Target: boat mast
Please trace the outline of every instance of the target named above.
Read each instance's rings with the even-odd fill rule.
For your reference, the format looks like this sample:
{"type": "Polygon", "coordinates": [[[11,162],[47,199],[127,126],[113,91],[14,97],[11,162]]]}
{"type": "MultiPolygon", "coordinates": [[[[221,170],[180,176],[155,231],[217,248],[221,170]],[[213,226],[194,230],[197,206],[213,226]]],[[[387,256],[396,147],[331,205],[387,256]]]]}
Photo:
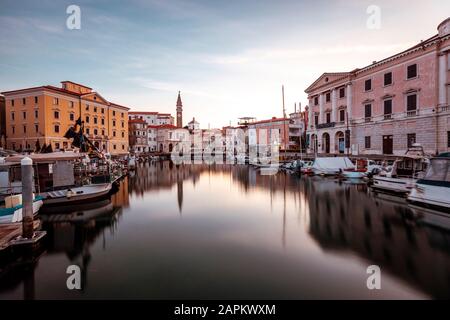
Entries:
{"type": "Polygon", "coordinates": [[[282,102],[283,112],[284,134],[284,142],[285,140],[284,147],[284,153],[285,159],[283,160],[286,160],[287,143],[286,136],[286,117],[285,102],[284,89],[284,85],[282,85],[282,102]]]}

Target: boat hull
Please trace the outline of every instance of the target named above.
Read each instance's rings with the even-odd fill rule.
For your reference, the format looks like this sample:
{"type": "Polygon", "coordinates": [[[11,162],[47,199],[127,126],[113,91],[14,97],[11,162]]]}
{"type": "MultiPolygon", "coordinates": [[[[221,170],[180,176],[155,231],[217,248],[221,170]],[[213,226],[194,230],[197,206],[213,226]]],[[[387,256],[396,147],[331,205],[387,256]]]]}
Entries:
{"type": "Polygon", "coordinates": [[[68,205],[78,203],[82,203],[88,200],[92,200],[101,198],[107,196],[111,190],[113,184],[109,183],[99,184],[89,185],[56,191],[48,192],[42,195],[46,198],[44,198],[44,205],[68,205]],[[69,189],[72,192],[68,193],[69,189]]]}
{"type": "MultiPolygon", "coordinates": [[[[23,207],[22,207],[15,209],[12,214],[0,216],[0,224],[13,223],[21,222],[23,217],[22,215],[23,207]]],[[[44,202],[41,200],[36,200],[34,201],[33,202],[33,216],[37,215],[44,202]]]]}
{"type": "Polygon", "coordinates": [[[354,171],[345,171],[342,173],[343,177],[344,177],[348,179],[362,179],[366,177],[368,175],[364,172],[354,171]]]}
{"type": "Polygon", "coordinates": [[[412,189],[407,199],[410,203],[420,206],[448,213],[450,213],[450,187],[428,185],[417,183],[416,187],[412,189]]]}
{"type": "Polygon", "coordinates": [[[416,181],[415,179],[403,178],[378,177],[377,177],[373,177],[373,183],[371,187],[376,190],[384,192],[392,193],[404,196],[410,192],[413,186],[416,181]]]}

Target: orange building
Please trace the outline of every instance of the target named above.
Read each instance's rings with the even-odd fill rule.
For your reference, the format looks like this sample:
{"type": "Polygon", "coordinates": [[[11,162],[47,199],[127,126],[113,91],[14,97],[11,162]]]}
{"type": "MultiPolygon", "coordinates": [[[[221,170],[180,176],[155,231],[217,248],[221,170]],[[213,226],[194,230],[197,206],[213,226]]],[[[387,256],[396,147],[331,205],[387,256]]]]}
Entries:
{"type": "Polygon", "coordinates": [[[102,151],[117,155],[128,153],[128,107],[109,102],[98,93],[86,86],[69,81],[63,81],[61,88],[49,85],[3,92],[6,101],[6,144],[8,149],[17,150],[34,150],[41,146],[50,144],[53,150],[71,149],[70,141],[63,136],[79,117],[84,121],[85,133],[94,144],[102,151]]]}

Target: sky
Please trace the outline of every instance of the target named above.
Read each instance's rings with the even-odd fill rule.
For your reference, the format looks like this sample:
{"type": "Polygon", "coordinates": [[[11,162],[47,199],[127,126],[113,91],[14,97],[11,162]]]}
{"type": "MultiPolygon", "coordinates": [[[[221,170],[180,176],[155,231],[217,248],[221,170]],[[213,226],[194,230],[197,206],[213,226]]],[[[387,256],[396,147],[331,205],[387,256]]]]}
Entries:
{"type": "Polygon", "coordinates": [[[450,16],[450,0],[415,1],[409,0],[317,0],[311,1],[289,0],[136,0],[118,1],[96,0],[43,0],[37,1],[15,0],[0,0],[0,92],[9,90],[49,84],[59,86],[61,81],[68,80],[87,85],[110,101],[130,107],[134,111],[157,111],[175,114],[177,92],[182,91],[184,125],[195,116],[202,128],[236,125],[238,117],[251,116],[259,120],[282,116],[281,85],[285,86],[285,100],[287,113],[294,112],[294,103],[307,105],[307,97],[304,90],[324,72],[342,72],[365,66],[401,51],[436,34],[438,24],[450,16]],[[81,11],[81,28],[72,30],[65,27],[69,15],[65,12],[69,5],[78,5],[81,11]],[[379,29],[368,28],[367,23],[373,13],[366,11],[373,4],[380,9],[379,29]]]}

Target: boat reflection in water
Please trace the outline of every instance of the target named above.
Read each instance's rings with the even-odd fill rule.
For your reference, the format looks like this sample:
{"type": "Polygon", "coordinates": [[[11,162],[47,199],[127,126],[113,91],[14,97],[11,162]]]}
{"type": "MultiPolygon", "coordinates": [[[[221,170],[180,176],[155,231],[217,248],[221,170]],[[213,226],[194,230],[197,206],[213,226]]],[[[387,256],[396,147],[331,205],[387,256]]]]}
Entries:
{"type": "Polygon", "coordinates": [[[132,298],[164,299],[169,298],[251,298],[255,299],[288,298],[450,298],[450,224],[447,216],[440,216],[409,206],[404,202],[379,197],[371,193],[365,184],[340,182],[334,179],[311,177],[300,178],[282,173],[272,176],[261,175],[254,168],[244,165],[175,165],[168,161],[137,164],[135,174],[123,180],[117,193],[108,200],[42,216],[44,229],[49,233],[40,255],[31,259],[27,268],[18,267],[16,262],[3,263],[0,278],[0,298],[58,298],[63,299],[132,298]],[[72,264],[80,266],[83,275],[82,290],[68,291],[66,268],[72,264]],[[368,290],[366,284],[369,265],[379,265],[382,272],[382,290],[368,290]]]}

